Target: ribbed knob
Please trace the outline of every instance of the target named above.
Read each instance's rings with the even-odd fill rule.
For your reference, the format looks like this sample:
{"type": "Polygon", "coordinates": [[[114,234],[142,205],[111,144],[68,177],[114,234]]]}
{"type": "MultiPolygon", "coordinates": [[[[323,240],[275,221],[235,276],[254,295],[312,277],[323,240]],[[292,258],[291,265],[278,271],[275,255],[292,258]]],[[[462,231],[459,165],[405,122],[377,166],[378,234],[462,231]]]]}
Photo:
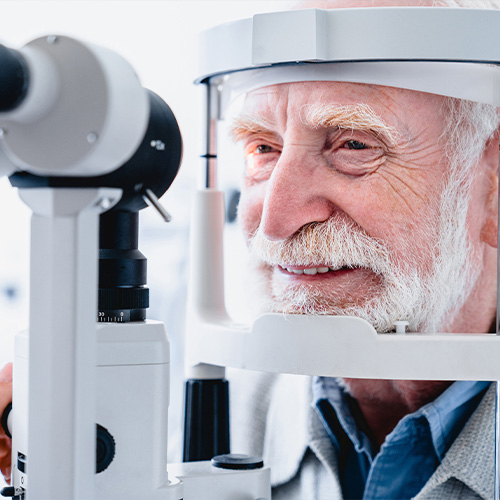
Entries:
{"type": "Polygon", "coordinates": [[[149,307],[149,289],[145,287],[136,288],[123,288],[103,289],[99,289],[98,302],[99,300],[99,310],[112,310],[135,309],[145,309],[149,307]]]}

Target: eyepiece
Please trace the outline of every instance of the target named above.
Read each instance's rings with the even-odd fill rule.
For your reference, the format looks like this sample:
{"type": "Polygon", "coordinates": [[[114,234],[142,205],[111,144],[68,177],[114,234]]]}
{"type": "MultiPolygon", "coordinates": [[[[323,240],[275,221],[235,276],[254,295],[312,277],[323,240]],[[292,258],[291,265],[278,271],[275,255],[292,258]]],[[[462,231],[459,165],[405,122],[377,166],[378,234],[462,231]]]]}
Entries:
{"type": "Polygon", "coordinates": [[[19,52],[0,45],[0,112],[10,111],[18,107],[25,97],[27,93],[29,81],[29,74],[27,65],[24,58],[19,52]]]}

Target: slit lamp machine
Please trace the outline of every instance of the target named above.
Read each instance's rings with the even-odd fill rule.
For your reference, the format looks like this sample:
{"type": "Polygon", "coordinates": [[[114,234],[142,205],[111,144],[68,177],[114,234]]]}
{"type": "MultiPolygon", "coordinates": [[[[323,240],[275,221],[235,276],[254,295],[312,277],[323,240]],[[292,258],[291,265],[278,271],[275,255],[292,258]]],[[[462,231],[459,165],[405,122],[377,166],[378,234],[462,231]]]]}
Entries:
{"type": "MultiPolygon", "coordinates": [[[[203,187],[196,193],[192,224],[191,265],[187,322],[185,463],[167,464],[167,414],[169,399],[169,344],[163,323],[145,318],[149,300],[146,277],[146,260],[138,248],[138,212],[150,203],[168,220],[169,216],[158,201],[177,175],[182,153],[181,137],[173,112],[157,95],[143,88],[129,63],[111,51],[64,36],[47,36],[32,41],[18,50],[0,46],[0,174],[8,177],[33,213],[31,226],[30,327],[15,339],[13,407],[7,421],[12,437],[12,485],[1,492],[19,500],[158,499],[271,500],[269,469],[256,457],[230,454],[226,367],[281,373],[362,378],[424,380],[500,380],[500,341],[495,334],[380,334],[361,318],[264,314],[250,326],[235,323],[225,309],[223,248],[224,200],[217,183],[217,128],[233,98],[257,88],[279,83],[303,81],[333,81],[365,83],[410,89],[500,106],[500,11],[442,8],[388,8],[312,9],[263,14],[208,30],[202,36],[198,83],[206,88],[205,139],[201,171],[203,187]]],[[[497,430],[495,498],[499,499],[499,399],[497,390],[497,430]]]]}

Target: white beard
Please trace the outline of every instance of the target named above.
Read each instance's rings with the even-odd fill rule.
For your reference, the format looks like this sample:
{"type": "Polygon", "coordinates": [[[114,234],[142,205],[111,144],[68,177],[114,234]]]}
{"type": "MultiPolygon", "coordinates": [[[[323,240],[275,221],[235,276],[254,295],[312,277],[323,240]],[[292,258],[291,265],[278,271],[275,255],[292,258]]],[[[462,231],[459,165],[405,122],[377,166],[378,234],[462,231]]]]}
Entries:
{"type": "Polygon", "coordinates": [[[416,258],[412,258],[411,247],[414,242],[406,242],[405,260],[397,262],[383,243],[369,236],[358,226],[344,216],[334,215],[323,223],[315,223],[304,227],[296,234],[284,241],[274,242],[266,239],[258,229],[251,242],[251,260],[254,273],[261,277],[256,289],[260,311],[302,314],[343,315],[355,316],[365,319],[379,332],[394,331],[394,321],[408,320],[410,331],[439,332],[445,323],[450,323],[465,302],[481,272],[469,248],[466,222],[468,207],[467,188],[450,182],[441,196],[439,223],[427,228],[429,251],[434,257],[431,271],[424,275],[416,258]],[[338,289],[324,290],[312,284],[290,284],[273,276],[272,267],[281,264],[301,266],[320,264],[338,268],[342,266],[371,269],[381,281],[368,297],[358,297],[351,304],[345,303],[343,291],[338,289]]]}

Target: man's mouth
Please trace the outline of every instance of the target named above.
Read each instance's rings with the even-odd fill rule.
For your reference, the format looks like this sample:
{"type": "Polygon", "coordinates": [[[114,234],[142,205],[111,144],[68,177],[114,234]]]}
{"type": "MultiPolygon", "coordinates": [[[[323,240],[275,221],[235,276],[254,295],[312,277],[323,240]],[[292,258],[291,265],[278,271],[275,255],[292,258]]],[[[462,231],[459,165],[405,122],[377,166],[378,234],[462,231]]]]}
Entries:
{"type": "Polygon", "coordinates": [[[283,273],[292,276],[301,276],[301,275],[305,277],[310,276],[322,275],[326,277],[333,275],[333,274],[338,275],[339,272],[345,272],[352,271],[359,268],[346,266],[340,267],[332,267],[324,265],[310,266],[299,266],[277,265],[278,269],[283,273]]]}
{"type": "Polygon", "coordinates": [[[338,307],[343,308],[363,304],[379,293],[384,276],[376,274],[374,270],[362,265],[357,266],[349,265],[332,267],[320,262],[309,265],[296,265],[282,264],[272,266],[273,274],[270,280],[273,297],[288,311],[301,309],[304,305],[304,300],[310,300],[316,311],[338,311],[338,307]]]}

